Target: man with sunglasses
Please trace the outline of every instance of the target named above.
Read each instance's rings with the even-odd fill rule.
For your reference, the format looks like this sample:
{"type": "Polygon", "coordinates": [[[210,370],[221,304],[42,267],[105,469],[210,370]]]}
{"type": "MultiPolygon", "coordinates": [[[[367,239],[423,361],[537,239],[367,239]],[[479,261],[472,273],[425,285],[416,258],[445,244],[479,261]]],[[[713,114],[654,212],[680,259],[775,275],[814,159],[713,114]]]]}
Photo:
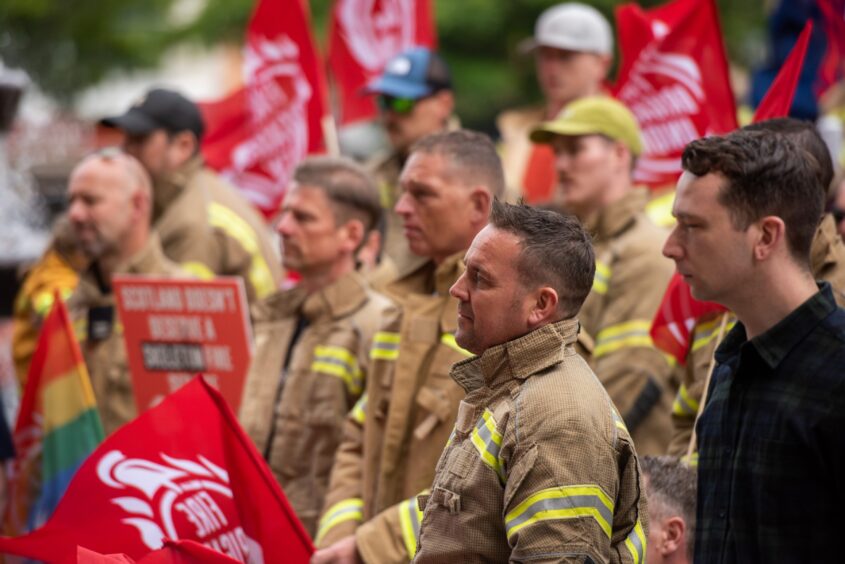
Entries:
{"type": "Polygon", "coordinates": [[[210,278],[217,274],[243,277],[248,298],[251,302],[271,294],[278,286],[281,276],[279,260],[270,239],[269,229],[259,215],[239,193],[205,165],[200,150],[204,129],[204,122],[197,106],[179,93],[164,89],[152,89],[122,115],[103,119],[100,123],[105,126],[119,129],[125,134],[124,149],[140,161],[153,180],[153,225],[160,238],[166,255],[199,278],[210,278]]]}
{"type": "Polygon", "coordinates": [[[399,175],[408,157],[410,147],[417,141],[430,134],[441,132],[449,129],[454,106],[450,72],[444,60],[428,48],[414,47],[401,53],[388,62],[382,74],[367,85],[364,91],[375,96],[381,113],[382,121],[392,149],[386,153],[375,156],[367,166],[376,179],[385,211],[387,227],[385,237],[384,252],[394,263],[400,277],[415,270],[425,262],[410,252],[407,241],[403,235],[403,225],[400,217],[393,209],[399,198],[399,175]]]}

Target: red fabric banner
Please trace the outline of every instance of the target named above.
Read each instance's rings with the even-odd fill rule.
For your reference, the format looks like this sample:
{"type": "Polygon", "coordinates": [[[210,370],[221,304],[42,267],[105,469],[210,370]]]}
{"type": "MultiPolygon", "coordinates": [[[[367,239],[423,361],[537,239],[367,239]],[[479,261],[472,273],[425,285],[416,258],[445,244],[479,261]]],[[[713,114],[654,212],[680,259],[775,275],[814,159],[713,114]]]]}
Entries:
{"type": "Polygon", "coordinates": [[[311,33],[307,5],[301,0],[260,0],[249,24],[246,37],[245,66],[246,84],[244,88],[217,102],[201,104],[207,132],[202,144],[202,150],[208,164],[240,189],[267,217],[276,212],[294,167],[308,154],[324,151],[324,142],[321,121],[326,114],[325,78],[311,33]]]}
{"type": "Polygon", "coordinates": [[[77,564],[226,564],[236,564],[240,561],[213,550],[193,541],[178,541],[164,540],[164,548],[151,552],[137,561],[124,554],[110,554],[106,555],[78,546],[77,559],[77,564]]]}
{"type": "Polygon", "coordinates": [[[164,539],[196,541],[242,562],[308,562],[314,547],[259,452],[241,428],[223,397],[199,377],[108,437],[79,469],[50,520],[41,528],[21,538],[0,537],[0,551],[55,563],[76,562],[78,545],[104,554],[122,553],[136,560],[162,547],[164,539]]]}
{"type": "Polygon", "coordinates": [[[330,20],[328,62],[338,88],[340,107],[341,125],[375,117],[377,112],[372,96],[361,96],[361,89],[371,80],[380,74],[389,59],[411,46],[423,46],[435,48],[437,43],[431,0],[335,0],[330,20]]]}
{"type": "Polygon", "coordinates": [[[845,0],[818,0],[818,4],[821,11],[823,26],[827,42],[827,47],[819,68],[819,74],[817,86],[817,92],[820,96],[829,88],[845,77],[845,0]]]}
{"type": "Polygon", "coordinates": [[[791,51],[755,112],[753,121],[757,122],[777,117],[783,117],[788,116],[799,81],[805,57],[813,29],[812,21],[808,20],[791,51]]]}
{"type": "Polygon", "coordinates": [[[729,132],[737,127],[735,102],[730,86],[728,68],[716,6],[713,0],[675,0],[662,6],[646,11],[634,4],[622,5],[616,12],[622,60],[619,78],[614,89],[615,96],[632,110],[642,129],[645,151],[638,161],[634,176],[635,181],[655,188],[674,184],[681,171],[680,159],[683,149],[688,142],[708,134],[729,132]]]}

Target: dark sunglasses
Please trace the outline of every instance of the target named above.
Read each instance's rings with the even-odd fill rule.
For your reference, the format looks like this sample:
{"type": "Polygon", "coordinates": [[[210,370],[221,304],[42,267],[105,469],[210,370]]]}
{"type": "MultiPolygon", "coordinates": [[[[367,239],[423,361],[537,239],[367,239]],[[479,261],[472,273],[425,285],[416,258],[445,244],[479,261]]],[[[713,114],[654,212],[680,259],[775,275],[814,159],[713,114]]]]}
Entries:
{"type": "Polygon", "coordinates": [[[411,112],[416,104],[420,100],[411,98],[397,97],[386,95],[379,95],[377,98],[378,107],[383,111],[391,111],[400,114],[406,114],[411,112]]]}

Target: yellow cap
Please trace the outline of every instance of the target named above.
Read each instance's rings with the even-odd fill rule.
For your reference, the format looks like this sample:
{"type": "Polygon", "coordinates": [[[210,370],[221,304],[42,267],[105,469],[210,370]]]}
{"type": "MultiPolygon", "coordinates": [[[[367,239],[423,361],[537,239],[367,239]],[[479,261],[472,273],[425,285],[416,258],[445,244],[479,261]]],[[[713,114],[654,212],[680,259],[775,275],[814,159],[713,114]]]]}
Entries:
{"type": "Polygon", "coordinates": [[[531,131],[530,138],[534,143],[550,143],[556,135],[577,136],[595,134],[600,134],[617,141],[624,143],[635,156],[641,155],[643,149],[640,131],[636,119],[627,107],[615,99],[605,96],[593,96],[579,99],[567,105],[554,120],[542,123],[531,131]]]}

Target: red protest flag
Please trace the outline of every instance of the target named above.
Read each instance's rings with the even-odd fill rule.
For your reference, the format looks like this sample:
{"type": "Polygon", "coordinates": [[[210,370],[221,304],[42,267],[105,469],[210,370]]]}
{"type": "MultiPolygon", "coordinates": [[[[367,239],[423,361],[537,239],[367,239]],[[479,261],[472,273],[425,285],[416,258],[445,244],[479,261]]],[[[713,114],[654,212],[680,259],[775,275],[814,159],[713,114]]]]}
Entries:
{"type": "Polygon", "coordinates": [[[328,62],[339,91],[341,123],[346,124],[375,117],[377,110],[371,96],[363,96],[360,89],[381,73],[388,60],[412,46],[436,47],[437,41],[431,0],[335,0],[331,15],[329,34],[328,62]]]}
{"type": "Polygon", "coordinates": [[[816,87],[817,93],[820,97],[829,88],[845,77],[845,0],[818,0],[818,5],[821,12],[822,23],[825,34],[827,45],[824,55],[820,64],[818,80],[816,87]]]}
{"type": "Polygon", "coordinates": [[[193,541],[173,541],[168,539],[164,541],[163,548],[151,552],[137,561],[124,554],[112,554],[106,555],[78,546],[77,559],[77,564],[137,564],[178,564],[236,564],[240,561],[213,550],[193,541]]]}
{"type": "Polygon", "coordinates": [[[314,547],[252,441],[246,436],[224,398],[199,377],[108,437],[80,468],[51,518],[42,528],[19,538],[0,537],[0,551],[55,563],[76,562],[78,545],[104,554],[123,553],[135,560],[161,547],[164,539],[193,540],[243,562],[283,561],[308,563],[314,547]]]}
{"type": "Polygon", "coordinates": [[[327,112],[324,75],[311,33],[307,5],[301,0],[259,0],[247,29],[245,53],[245,87],[220,101],[200,106],[208,123],[202,146],[203,153],[208,163],[242,191],[267,217],[276,212],[294,167],[308,154],[322,152],[324,148],[322,121],[327,112]]]}
{"type": "Polygon", "coordinates": [[[645,151],[638,161],[634,176],[635,181],[655,188],[674,184],[681,172],[680,157],[687,143],[708,134],[729,132],[737,127],[735,103],[729,80],[728,68],[716,6],[713,0],[675,0],[662,6],[646,11],[634,4],[624,5],[616,10],[622,60],[619,78],[614,89],[615,96],[629,107],[637,118],[642,131],[645,151]]]}
{"type": "Polygon", "coordinates": [[[653,320],[650,332],[653,341],[656,347],[675,358],[679,364],[685,365],[687,355],[690,345],[690,335],[696,321],[708,313],[728,311],[724,307],[716,303],[699,301],[692,297],[690,287],[683,279],[680,274],[675,273],[670,282],[653,320]]]}
{"type": "Polygon", "coordinates": [[[757,122],[772,118],[788,116],[796,90],[798,86],[803,65],[813,28],[812,21],[808,20],[791,51],[755,112],[753,122],[757,122]]]}

